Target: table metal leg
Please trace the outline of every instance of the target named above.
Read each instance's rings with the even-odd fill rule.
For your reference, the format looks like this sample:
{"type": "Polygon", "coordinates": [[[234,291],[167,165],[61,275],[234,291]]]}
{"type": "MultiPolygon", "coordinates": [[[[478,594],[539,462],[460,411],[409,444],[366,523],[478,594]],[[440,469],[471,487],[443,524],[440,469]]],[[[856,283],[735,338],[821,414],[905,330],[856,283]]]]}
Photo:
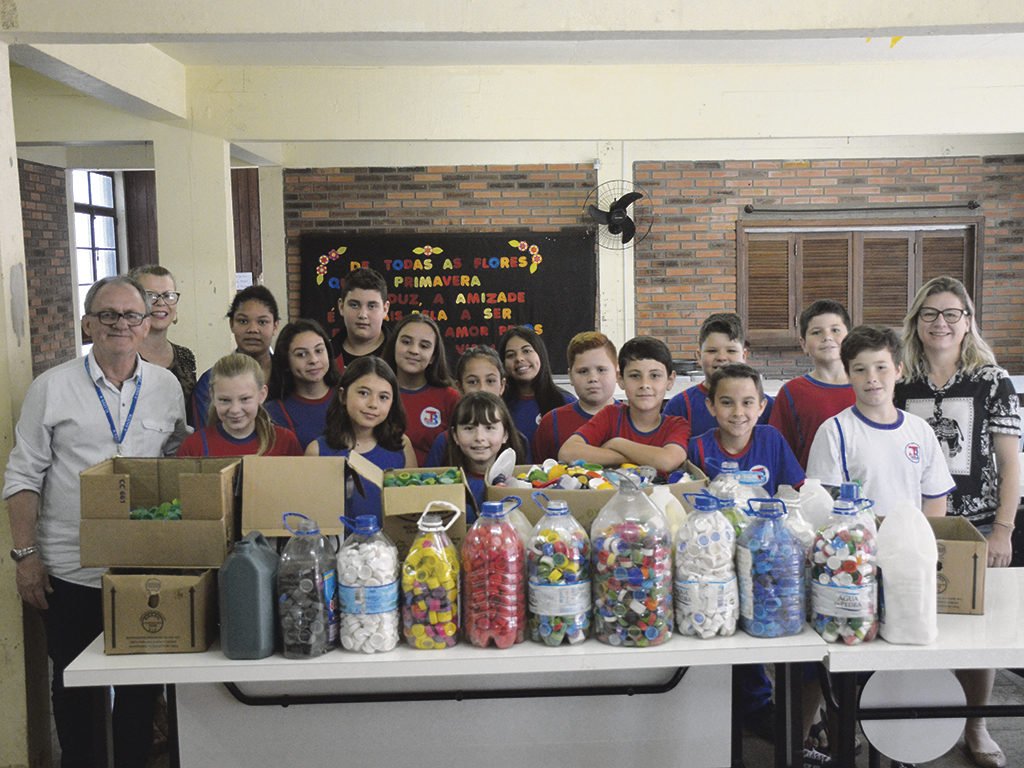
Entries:
{"type": "Polygon", "coordinates": [[[731,685],[732,689],[731,696],[731,768],[744,768],[743,753],[743,723],[741,706],[742,694],[737,666],[733,665],[731,669],[731,685]]]}
{"type": "Polygon", "coordinates": [[[857,678],[855,673],[836,673],[832,677],[838,712],[838,732],[835,756],[838,760],[840,768],[855,768],[855,735],[857,723],[857,678]]]}

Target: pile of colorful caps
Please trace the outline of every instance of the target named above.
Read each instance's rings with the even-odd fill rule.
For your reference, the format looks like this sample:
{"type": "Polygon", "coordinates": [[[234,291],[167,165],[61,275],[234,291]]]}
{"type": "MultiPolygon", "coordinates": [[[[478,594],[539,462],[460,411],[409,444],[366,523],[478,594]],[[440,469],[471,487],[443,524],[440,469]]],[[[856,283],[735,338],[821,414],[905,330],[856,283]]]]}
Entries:
{"type": "Polygon", "coordinates": [[[428,471],[417,472],[403,470],[387,474],[384,480],[384,487],[424,486],[457,484],[462,482],[461,470],[453,467],[440,472],[428,471]]]}
{"type": "Polygon", "coordinates": [[[173,499],[172,501],[163,503],[159,505],[147,508],[141,507],[130,510],[129,517],[133,520],[182,520],[181,505],[179,499],[173,499]]]}
{"type": "MultiPolygon", "coordinates": [[[[518,473],[514,477],[498,476],[493,484],[497,486],[526,488],[572,490],[584,489],[613,490],[616,486],[616,478],[607,472],[602,465],[577,461],[570,464],[561,463],[549,458],[541,465],[533,465],[527,471],[518,473]]],[[[614,471],[633,475],[641,485],[649,482],[649,478],[638,470],[642,469],[634,464],[623,464],[614,471]]]]}

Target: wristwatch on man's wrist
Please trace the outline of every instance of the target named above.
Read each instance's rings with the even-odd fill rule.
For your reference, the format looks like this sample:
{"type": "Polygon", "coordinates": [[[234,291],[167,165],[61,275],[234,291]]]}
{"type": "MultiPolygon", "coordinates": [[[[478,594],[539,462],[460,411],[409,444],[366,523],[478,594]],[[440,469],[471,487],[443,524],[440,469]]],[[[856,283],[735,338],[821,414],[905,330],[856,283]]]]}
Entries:
{"type": "Polygon", "coordinates": [[[16,563],[21,561],[38,552],[38,547],[35,545],[23,548],[13,548],[10,552],[11,559],[16,563]]]}

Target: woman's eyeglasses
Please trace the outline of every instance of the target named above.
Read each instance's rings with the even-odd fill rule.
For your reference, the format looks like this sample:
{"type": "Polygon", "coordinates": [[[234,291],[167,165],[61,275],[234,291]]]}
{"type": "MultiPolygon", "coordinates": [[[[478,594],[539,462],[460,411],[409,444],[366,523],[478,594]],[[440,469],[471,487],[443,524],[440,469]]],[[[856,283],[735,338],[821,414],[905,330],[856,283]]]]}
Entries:
{"type": "Polygon", "coordinates": [[[919,310],[918,316],[920,320],[926,323],[932,323],[936,321],[941,314],[946,323],[951,325],[956,323],[963,317],[969,314],[968,310],[964,309],[953,308],[942,310],[929,307],[924,307],[919,310]]]}
{"type": "Polygon", "coordinates": [[[174,291],[169,291],[161,293],[146,291],[145,293],[151,304],[155,303],[159,300],[163,300],[168,305],[175,305],[180,300],[180,292],[174,291]]]}

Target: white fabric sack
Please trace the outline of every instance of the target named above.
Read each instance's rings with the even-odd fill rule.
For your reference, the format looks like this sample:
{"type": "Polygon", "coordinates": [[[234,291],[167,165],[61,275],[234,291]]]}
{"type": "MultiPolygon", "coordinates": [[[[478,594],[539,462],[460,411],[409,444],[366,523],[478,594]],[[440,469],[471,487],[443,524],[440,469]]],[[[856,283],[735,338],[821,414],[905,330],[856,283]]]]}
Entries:
{"type": "Polygon", "coordinates": [[[903,502],[891,508],[879,530],[877,541],[877,563],[880,569],[883,592],[880,631],[881,637],[891,643],[912,644],[929,644],[937,638],[937,568],[938,552],[934,534],[923,513],[911,503],[903,502]]]}

